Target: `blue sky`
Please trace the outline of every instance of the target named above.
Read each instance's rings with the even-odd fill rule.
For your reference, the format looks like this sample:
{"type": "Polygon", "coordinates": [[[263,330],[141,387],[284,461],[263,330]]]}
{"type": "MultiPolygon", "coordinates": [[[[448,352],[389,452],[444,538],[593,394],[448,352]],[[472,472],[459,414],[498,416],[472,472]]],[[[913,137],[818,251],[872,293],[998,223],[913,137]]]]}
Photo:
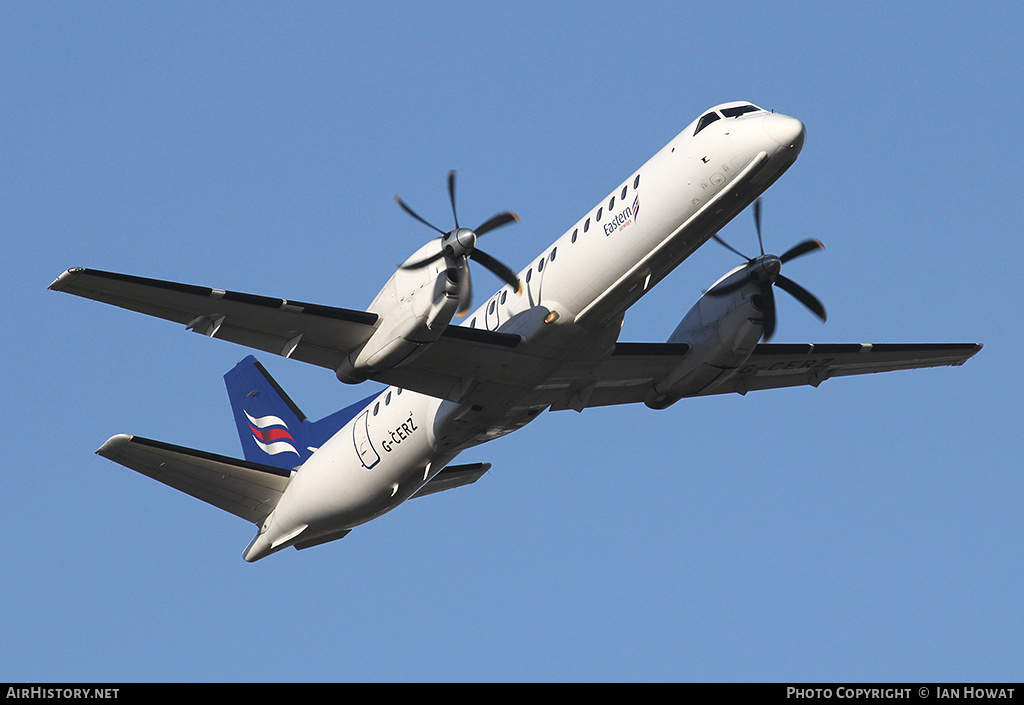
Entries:
{"type": "MultiPolygon", "coordinates": [[[[1011,3],[804,3],[354,3],[0,3],[0,225],[6,257],[1,312],[8,451],[3,478],[0,681],[407,681],[412,680],[1019,681],[1024,654],[1020,292],[1022,147],[1021,10],[1011,3]],[[394,193],[439,223],[447,216],[444,174],[458,168],[460,215],[473,223],[508,208],[522,218],[487,246],[517,270],[706,108],[739,98],[801,118],[809,134],[801,158],[765,197],[764,232],[771,251],[817,236],[828,248],[786,272],[822,299],[830,314],[825,325],[781,295],[776,342],[983,342],[986,349],[963,367],[834,380],[819,387],[685,401],[661,413],[635,407],[545,414],[528,428],[461,457],[494,465],[475,486],[410,503],[333,544],[248,565],[240,557],[254,529],[237,519],[92,454],[111,434],[127,432],[231,455],[240,454],[221,377],[247,350],[186,333],[172,324],[45,290],[63,268],[83,266],[354,308],[365,307],[395,267],[431,235],[394,206],[394,193]]],[[[701,249],[627,314],[622,340],[663,341],[700,293],[738,260],[712,243],[701,249]]],[[[370,392],[340,384],[326,371],[262,354],[258,356],[310,417],[324,416],[370,392]]],[[[722,232],[739,249],[755,249],[752,219],[745,212],[722,232]]],[[[497,279],[477,274],[478,295],[497,279]]]]}

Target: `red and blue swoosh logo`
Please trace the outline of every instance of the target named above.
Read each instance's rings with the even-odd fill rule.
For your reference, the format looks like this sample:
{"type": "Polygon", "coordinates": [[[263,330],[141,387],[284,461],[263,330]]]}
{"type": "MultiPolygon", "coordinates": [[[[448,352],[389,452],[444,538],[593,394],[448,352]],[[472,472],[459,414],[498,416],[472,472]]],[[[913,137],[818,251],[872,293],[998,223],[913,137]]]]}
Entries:
{"type": "Polygon", "coordinates": [[[271,415],[255,418],[247,412],[243,412],[248,419],[253,439],[259,448],[268,454],[273,455],[290,452],[299,455],[299,451],[295,448],[295,441],[286,424],[281,418],[271,415]]]}

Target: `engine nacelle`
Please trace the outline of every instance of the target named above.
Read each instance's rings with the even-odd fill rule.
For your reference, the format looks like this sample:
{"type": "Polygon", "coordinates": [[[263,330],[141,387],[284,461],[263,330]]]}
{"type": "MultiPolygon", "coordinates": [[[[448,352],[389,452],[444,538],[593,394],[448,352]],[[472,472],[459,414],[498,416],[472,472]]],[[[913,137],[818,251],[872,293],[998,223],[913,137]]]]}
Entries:
{"type": "MultiPolygon", "coordinates": [[[[394,368],[412,360],[438,338],[446,328],[459,307],[458,284],[449,276],[443,258],[426,266],[397,270],[378,294],[368,309],[380,317],[381,324],[363,346],[351,354],[336,371],[338,379],[346,383],[355,384],[364,381],[377,371],[394,368]]],[[[412,255],[406,263],[422,260],[439,249],[438,241],[434,240],[412,255]]]]}
{"type": "MultiPolygon", "coordinates": [[[[646,406],[656,409],[666,408],[682,397],[698,394],[706,388],[731,376],[753,352],[763,332],[760,292],[757,286],[750,284],[723,295],[704,294],[684,317],[667,342],[688,344],[689,350],[680,365],[668,375],[657,382],[645,400],[646,406]]],[[[716,284],[728,284],[732,278],[745,276],[746,267],[740,267],[724,277],[716,284]]]]}

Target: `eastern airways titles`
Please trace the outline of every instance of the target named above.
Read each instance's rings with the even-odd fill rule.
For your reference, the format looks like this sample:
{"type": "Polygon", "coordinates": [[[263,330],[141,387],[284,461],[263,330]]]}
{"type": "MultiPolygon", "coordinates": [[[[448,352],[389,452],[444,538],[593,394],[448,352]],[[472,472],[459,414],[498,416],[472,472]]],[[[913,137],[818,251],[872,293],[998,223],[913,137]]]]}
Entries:
{"type": "Polygon", "coordinates": [[[637,199],[632,206],[626,208],[612,218],[610,222],[605,223],[603,227],[605,235],[608,236],[632,223],[639,205],[637,199]]]}

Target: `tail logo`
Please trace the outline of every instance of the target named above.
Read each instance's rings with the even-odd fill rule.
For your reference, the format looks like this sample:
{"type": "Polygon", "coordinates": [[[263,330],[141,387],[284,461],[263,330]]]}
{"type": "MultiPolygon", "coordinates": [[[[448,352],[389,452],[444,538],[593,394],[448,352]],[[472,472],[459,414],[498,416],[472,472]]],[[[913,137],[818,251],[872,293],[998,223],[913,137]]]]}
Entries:
{"type": "Polygon", "coordinates": [[[285,422],[277,416],[270,415],[261,417],[254,417],[243,410],[248,420],[253,439],[259,448],[268,454],[275,455],[288,452],[300,455],[295,446],[295,440],[291,434],[285,422]]]}

